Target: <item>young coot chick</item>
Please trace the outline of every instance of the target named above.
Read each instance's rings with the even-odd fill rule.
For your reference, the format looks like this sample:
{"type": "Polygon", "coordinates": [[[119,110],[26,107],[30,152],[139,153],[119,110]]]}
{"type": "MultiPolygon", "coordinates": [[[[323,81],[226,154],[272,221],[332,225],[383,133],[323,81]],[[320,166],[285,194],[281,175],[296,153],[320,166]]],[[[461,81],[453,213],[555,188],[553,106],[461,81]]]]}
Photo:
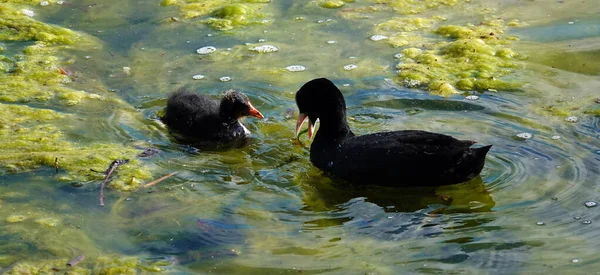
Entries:
{"type": "Polygon", "coordinates": [[[222,99],[218,101],[204,95],[200,95],[193,93],[181,88],[169,96],[166,109],[162,121],[171,129],[181,134],[195,139],[204,141],[224,143],[247,138],[250,133],[248,129],[240,123],[240,118],[247,116],[252,116],[258,118],[263,118],[263,116],[251,103],[249,99],[245,94],[231,90],[227,91],[222,99]]]}
{"type": "Polygon", "coordinates": [[[311,80],[303,85],[296,95],[296,102],[300,111],[296,128],[297,136],[304,121],[308,118],[309,122],[308,137],[312,137],[315,122],[319,119],[320,125],[310,149],[310,160],[315,166],[336,178],[340,178],[349,182],[357,184],[400,186],[432,186],[453,184],[467,181],[477,176],[483,168],[486,155],[492,145],[476,148],[469,148],[476,142],[467,140],[459,140],[446,135],[416,130],[386,132],[357,136],[349,129],[346,118],[346,105],[342,93],[331,81],[325,78],[311,80]]]}

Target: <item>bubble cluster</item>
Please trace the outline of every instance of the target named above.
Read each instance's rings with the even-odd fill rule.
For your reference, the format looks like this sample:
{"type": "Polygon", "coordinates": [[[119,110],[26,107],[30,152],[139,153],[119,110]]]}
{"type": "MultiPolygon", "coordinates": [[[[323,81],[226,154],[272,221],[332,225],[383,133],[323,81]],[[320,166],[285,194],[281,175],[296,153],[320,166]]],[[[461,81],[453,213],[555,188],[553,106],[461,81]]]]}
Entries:
{"type": "Polygon", "coordinates": [[[345,65],[343,68],[344,70],[349,71],[353,70],[357,68],[358,68],[358,66],[354,64],[347,64],[349,65],[345,65]]]}
{"type": "Polygon", "coordinates": [[[383,35],[374,35],[370,37],[370,40],[375,41],[379,41],[383,40],[388,39],[388,37],[383,35]]]}
{"type": "Polygon", "coordinates": [[[551,137],[551,139],[556,140],[560,139],[562,137],[558,135],[555,135],[551,137]]]}
{"type": "Polygon", "coordinates": [[[224,77],[220,77],[219,80],[223,82],[228,82],[232,80],[232,78],[228,76],[222,76],[224,77]]]}
{"type": "Polygon", "coordinates": [[[267,53],[276,52],[280,50],[275,46],[271,45],[260,45],[262,46],[257,46],[249,49],[252,51],[260,53],[267,53]]]}
{"type": "Polygon", "coordinates": [[[40,6],[48,6],[50,3],[47,1],[41,1],[40,4],[40,6]]]}
{"type": "Polygon", "coordinates": [[[466,96],[465,99],[470,100],[478,100],[479,98],[479,96],[473,95],[468,95],[470,96],[466,96]]]}
{"type": "Polygon", "coordinates": [[[31,10],[25,9],[23,9],[21,10],[23,14],[30,17],[34,17],[35,16],[35,12],[31,10]]]}
{"type": "Polygon", "coordinates": [[[288,71],[293,72],[298,72],[305,71],[306,69],[306,67],[301,65],[291,65],[284,68],[288,71]]]}
{"type": "Polygon", "coordinates": [[[530,139],[534,136],[530,133],[524,132],[525,133],[520,133],[516,135],[518,138],[525,139],[530,139]]]}
{"type": "Polygon", "coordinates": [[[198,75],[194,75],[191,77],[195,80],[201,80],[205,78],[205,76],[200,74],[196,74],[198,75]]]}
{"type": "Polygon", "coordinates": [[[203,55],[212,53],[216,51],[217,49],[213,46],[206,46],[201,48],[200,48],[196,50],[197,53],[203,55]]]}
{"type": "Polygon", "coordinates": [[[570,116],[566,118],[565,121],[569,122],[574,123],[578,121],[578,118],[575,116],[570,116]]]}

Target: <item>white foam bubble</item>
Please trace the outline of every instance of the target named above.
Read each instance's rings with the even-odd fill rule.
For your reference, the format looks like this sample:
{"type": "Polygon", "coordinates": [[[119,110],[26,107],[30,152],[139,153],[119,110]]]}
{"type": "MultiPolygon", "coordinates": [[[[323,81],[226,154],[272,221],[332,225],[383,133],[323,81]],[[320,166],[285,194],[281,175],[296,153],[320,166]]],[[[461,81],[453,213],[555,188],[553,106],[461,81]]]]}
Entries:
{"type": "Polygon", "coordinates": [[[21,12],[25,15],[30,17],[34,17],[35,16],[35,12],[31,10],[26,9],[22,9],[21,12]]]}
{"type": "Polygon", "coordinates": [[[291,66],[287,66],[285,69],[291,72],[298,72],[305,71],[306,69],[306,67],[301,65],[289,65],[291,66]]]}
{"type": "Polygon", "coordinates": [[[357,68],[358,68],[358,66],[354,64],[347,64],[349,65],[345,65],[343,68],[344,70],[349,71],[353,70],[357,68]]]}
{"type": "Polygon", "coordinates": [[[516,135],[518,137],[524,139],[530,139],[534,136],[530,133],[524,132],[525,133],[520,133],[516,135]]]}
{"type": "Polygon", "coordinates": [[[196,50],[197,53],[203,55],[209,54],[215,52],[217,49],[213,46],[206,46],[201,48],[200,48],[196,50]]]}
{"type": "Polygon", "coordinates": [[[276,52],[280,50],[275,46],[271,45],[260,45],[262,46],[257,46],[250,49],[252,51],[254,51],[260,53],[267,53],[276,52]]]}
{"type": "Polygon", "coordinates": [[[565,121],[569,122],[574,123],[578,121],[578,117],[574,116],[570,116],[566,118],[565,121]]]}
{"type": "Polygon", "coordinates": [[[370,40],[375,41],[379,41],[383,40],[388,39],[388,37],[383,35],[372,35],[370,38],[370,40]]]}

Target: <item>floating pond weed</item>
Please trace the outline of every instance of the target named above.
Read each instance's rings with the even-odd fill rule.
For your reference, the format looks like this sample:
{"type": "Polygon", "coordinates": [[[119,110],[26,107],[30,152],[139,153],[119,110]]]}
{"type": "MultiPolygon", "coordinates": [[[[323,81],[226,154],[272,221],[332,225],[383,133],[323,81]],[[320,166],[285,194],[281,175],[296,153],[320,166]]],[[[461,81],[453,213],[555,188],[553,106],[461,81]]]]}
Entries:
{"type": "Polygon", "coordinates": [[[42,7],[40,1],[0,1],[3,10],[15,10],[0,18],[0,44],[0,174],[4,180],[0,187],[0,269],[7,274],[81,274],[218,273],[224,274],[305,272],[340,273],[490,272],[484,262],[495,262],[499,273],[525,273],[551,266],[560,273],[570,272],[560,262],[584,272],[589,265],[572,265],[573,257],[588,263],[598,262],[594,239],[598,208],[585,209],[584,200],[595,200],[597,147],[598,97],[597,40],[581,41],[576,37],[555,44],[533,41],[539,22],[553,32],[543,39],[562,39],[555,26],[574,36],[598,24],[589,0],[575,15],[569,1],[430,1],[394,0],[330,1],[337,6],[323,7],[327,0],[293,1],[243,0],[194,0],[67,2],[62,7],[54,0],[42,7]],[[431,130],[474,139],[481,144],[495,144],[480,180],[472,183],[421,191],[349,187],[333,182],[311,165],[306,137],[294,140],[295,92],[308,78],[330,77],[346,96],[350,127],[359,134],[406,129],[431,130]],[[267,117],[263,120],[248,119],[244,121],[255,137],[252,144],[231,151],[205,152],[176,142],[159,119],[169,93],[182,86],[216,98],[229,88],[244,91],[267,117]],[[106,208],[98,207],[98,189],[111,162],[117,159],[130,160],[116,169],[106,191],[106,208]],[[177,175],[149,188],[139,189],[141,184],[176,171],[177,175]],[[139,159],[138,154],[150,147],[160,153],[139,159]],[[218,50],[202,56],[196,50],[211,45],[218,50]],[[86,258],[69,269],[66,263],[82,254],[86,258]],[[549,230],[566,237],[546,242],[549,230]],[[592,17],[588,28],[581,28],[584,13],[592,17]],[[279,50],[270,52],[271,47],[250,49],[268,43],[279,50]],[[535,226],[536,221],[546,221],[548,228],[535,226]],[[517,137],[519,133],[530,133],[529,140],[517,137]],[[564,120],[571,116],[579,118],[576,124],[564,120]],[[230,76],[232,81],[220,82],[222,76],[230,76]],[[515,29],[529,23],[532,28],[515,29]],[[548,19],[565,22],[548,24],[548,19]]]}
{"type": "MultiPolygon", "coordinates": [[[[70,114],[47,109],[0,103],[0,135],[4,142],[0,146],[0,166],[13,172],[28,170],[42,166],[53,166],[58,158],[61,168],[67,171],[57,175],[58,179],[69,181],[85,181],[102,178],[101,174],[90,173],[90,167],[103,172],[113,159],[123,158],[132,159],[131,163],[119,171],[117,179],[111,185],[122,190],[130,190],[140,183],[133,179],[142,180],[150,177],[150,172],[140,168],[141,164],[135,159],[137,150],[117,143],[92,143],[88,145],[81,145],[68,140],[60,126],[70,118],[70,114]]],[[[101,44],[97,39],[71,30],[40,22],[26,16],[19,12],[18,6],[9,3],[0,6],[0,26],[8,27],[9,31],[0,32],[0,40],[17,41],[35,41],[33,45],[25,46],[20,54],[16,55],[13,60],[6,57],[2,59],[3,68],[8,67],[0,75],[0,102],[25,103],[31,102],[42,103],[56,99],[66,107],[81,104],[88,101],[108,101],[124,109],[129,109],[126,104],[119,99],[103,95],[90,93],[65,86],[70,77],[59,70],[61,62],[60,54],[72,48],[83,49],[101,48],[101,44]]]]}
{"type": "Polygon", "coordinates": [[[403,55],[397,65],[399,79],[401,83],[410,84],[409,86],[426,86],[430,91],[446,96],[456,93],[454,87],[463,90],[477,90],[481,91],[492,90],[518,90],[524,83],[516,81],[507,81],[500,78],[513,74],[522,68],[521,57],[505,46],[511,43],[511,39],[499,38],[505,28],[502,20],[492,20],[478,25],[462,26],[447,25],[438,27],[434,32],[451,40],[426,42],[418,48],[407,48],[402,51],[403,55]]]}
{"type": "MultiPolygon", "coordinates": [[[[461,90],[465,91],[472,90],[484,91],[491,90],[503,90],[512,91],[520,89],[525,83],[520,82],[517,78],[522,69],[523,56],[513,51],[510,47],[517,37],[504,34],[508,27],[517,27],[525,25],[517,20],[505,21],[501,19],[489,19],[477,24],[457,25],[442,25],[448,19],[440,14],[427,17],[409,16],[391,18],[375,24],[371,33],[387,37],[386,42],[394,48],[399,48],[404,53],[396,67],[398,71],[398,82],[406,86],[424,88],[436,94],[447,96],[454,94],[461,90]]],[[[432,1],[420,2],[404,0],[398,1],[379,1],[375,4],[366,6],[352,4],[342,10],[339,14],[348,20],[367,19],[375,14],[382,15],[391,11],[406,15],[418,14],[428,11],[432,11],[441,6],[452,7],[470,1],[432,1]]],[[[477,13],[481,16],[492,18],[493,9],[480,9],[477,13]]]]}
{"type": "Polygon", "coordinates": [[[51,274],[62,271],[66,274],[80,275],[97,274],[113,275],[120,274],[142,274],[160,272],[168,268],[171,262],[167,261],[161,261],[151,260],[147,261],[136,257],[124,257],[120,255],[110,255],[106,256],[101,256],[93,258],[88,257],[80,264],[67,268],[66,263],[71,259],[66,257],[57,259],[34,261],[25,261],[15,264],[6,274],[12,275],[21,274],[51,274]]]}
{"type": "Polygon", "coordinates": [[[271,1],[259,0],[246,0],[240,1],[218,0],[203,1],[195,0],[188,1],[174,0],[163,0],[160,5],[167,6],[178,6],[184,19],[189,19],[207,17],[200,21],[215,29],[223,31],[241,27],[252,24],[259,24],[264,22],[263,20],[267,16],[259,10],[263,8],[271,1]]]}
{"type": "Polygon", "coordinates": [[[32,169],[41,166],[53,166],[57,157],[60,169],[67,171],[57,175],[58,179],[65,181],[79,181],[100,180],[105,176],[101,173],[94,173],[89,170],[105,171],[110,163],[116,159],[131,159],[130,163],[119,168],[116,179],[111,182],[111,186],[121,190],[131,190],[139,187],[139,180],[147,179],[151,176],[147,168],[141,168],[141,164],[136,158],[139,150],[119,144],[101,143],[95,143],[83,146],[67,140],[64,133],[56,126],[72,115],[60,113],[46,109],[39,109],[18,105],[9,105],[0,103],[0,113],[4,114],[0,119],[0,137],[5,141],[0,146],[0,165],[13,172],[32,169]]]}

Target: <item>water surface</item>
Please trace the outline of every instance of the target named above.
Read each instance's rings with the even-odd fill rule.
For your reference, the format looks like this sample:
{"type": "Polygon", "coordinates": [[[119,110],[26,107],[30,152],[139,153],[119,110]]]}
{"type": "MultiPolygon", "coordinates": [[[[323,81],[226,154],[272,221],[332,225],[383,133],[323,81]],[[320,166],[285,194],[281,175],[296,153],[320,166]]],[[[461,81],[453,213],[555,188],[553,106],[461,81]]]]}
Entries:
{"type": "MultiPolygon", "coordinates": [[[[419,16],[445,15],[448,24],[476,24],[486,16],[474,12],[488,8],[495,15],[524,22],[523,26],[506,31],[520,38],[512,47],[527,57],[513,77],[526,84],[517,91],[464,91],[444,98],[419,88],[406,88],[398,79],[395,55],[403,49],[370,40],[372,26],[385,18],[347,19],[336,10],[322,8],[310,1],[271,1],[264,9],[272,23],[244,26],[228,31],[215,30],[197,20],[168,21],[169,17],[181,17],[177,7],[159,5],[158,1],[82,1],[44,7],[35,4],[36,19],[90,34],[102,41],[102,48],[61,51],[59,56],[77,61],[61,65],[79,74],[76,81],[65,85],[90,92],[106,92],[126,105],[90,102],[71,107],[35,101],[11,103],[73,114],[57,125],[69,141],[83,145],[109,141],[132,148],[157,148],[160,153],[139,161],[156,178],[174,171],[179,173],[153,187],[125,192],[107,188],[104,208],[97,205],[100,180],[64,182],[56,179],[56,168],[46,165],[20,172],[2,170],[0,181],[0,267],[9,272],[40,274],[52,267],[66,271],[65,262],[81,254],[87,258],[77,266],[79,273],[141,273],[156,271],[179,274],[232,273],[271,274],[291,272],[304,274],[495,273],[580,273],[598,269],[600,259],[597,252],[600,213],[597,207],[585,207],[586,202],[600,200],[597,185],[600,174],[600,118],[588,112],[599,108],[595,102],[600,86],[598,64],[600,55],[598,9],[596,3],[563,1],[475,1],[425,10],[419,16]],[[494,145],[481,176],[467,183],[430,189],[409,188],[351,187],[332,182],[308,162],[309,143],[304,136],[301,144],[294,140],[295,113],[290,119],[288,108],[295,110],[294,93],[303,83],[315,77],[328,77],[338,85],[346,97],[351,128],[358,134],[405,129],[423,129],[494,145]],[[203,151],[176,142],[157,118],[169,92],[183,86],[217,97],[229,88],[245,92],[266,118],[260,121],[249,117],[244,123],[255,135],[254,143],[237,150],[203,151]],[[256,43],[261,39],[280,47],[280,52],[264,54],[249,52],[245,43],[256,43]],[[194,52],[202,46],[214,46],[232,55],[205,57],[194,52]],[[291,73],[282,69],[290,65],[306,65],[307,71],[291,73]],[[342,66],[357,63],[360,69],[345,72],[342,66]],[[524,140],[515,135],[530,132],[533,138],[524,140]],[[569,116],[577,116],[576,124],[564,120],[569,116]],[[196,73],[207,76],[202,80],[191,79],[196,73]],[[233,81],[219,82],[221,76],[230,76],[233,81]],[[464,98],[470,94],[479,96],[478,101],[464,98]]],[[[7,56],[17,54],[28,42],[2,42],[7,56]]],[[[388,11],[384,16],[407,16],[388,11]]]]}

